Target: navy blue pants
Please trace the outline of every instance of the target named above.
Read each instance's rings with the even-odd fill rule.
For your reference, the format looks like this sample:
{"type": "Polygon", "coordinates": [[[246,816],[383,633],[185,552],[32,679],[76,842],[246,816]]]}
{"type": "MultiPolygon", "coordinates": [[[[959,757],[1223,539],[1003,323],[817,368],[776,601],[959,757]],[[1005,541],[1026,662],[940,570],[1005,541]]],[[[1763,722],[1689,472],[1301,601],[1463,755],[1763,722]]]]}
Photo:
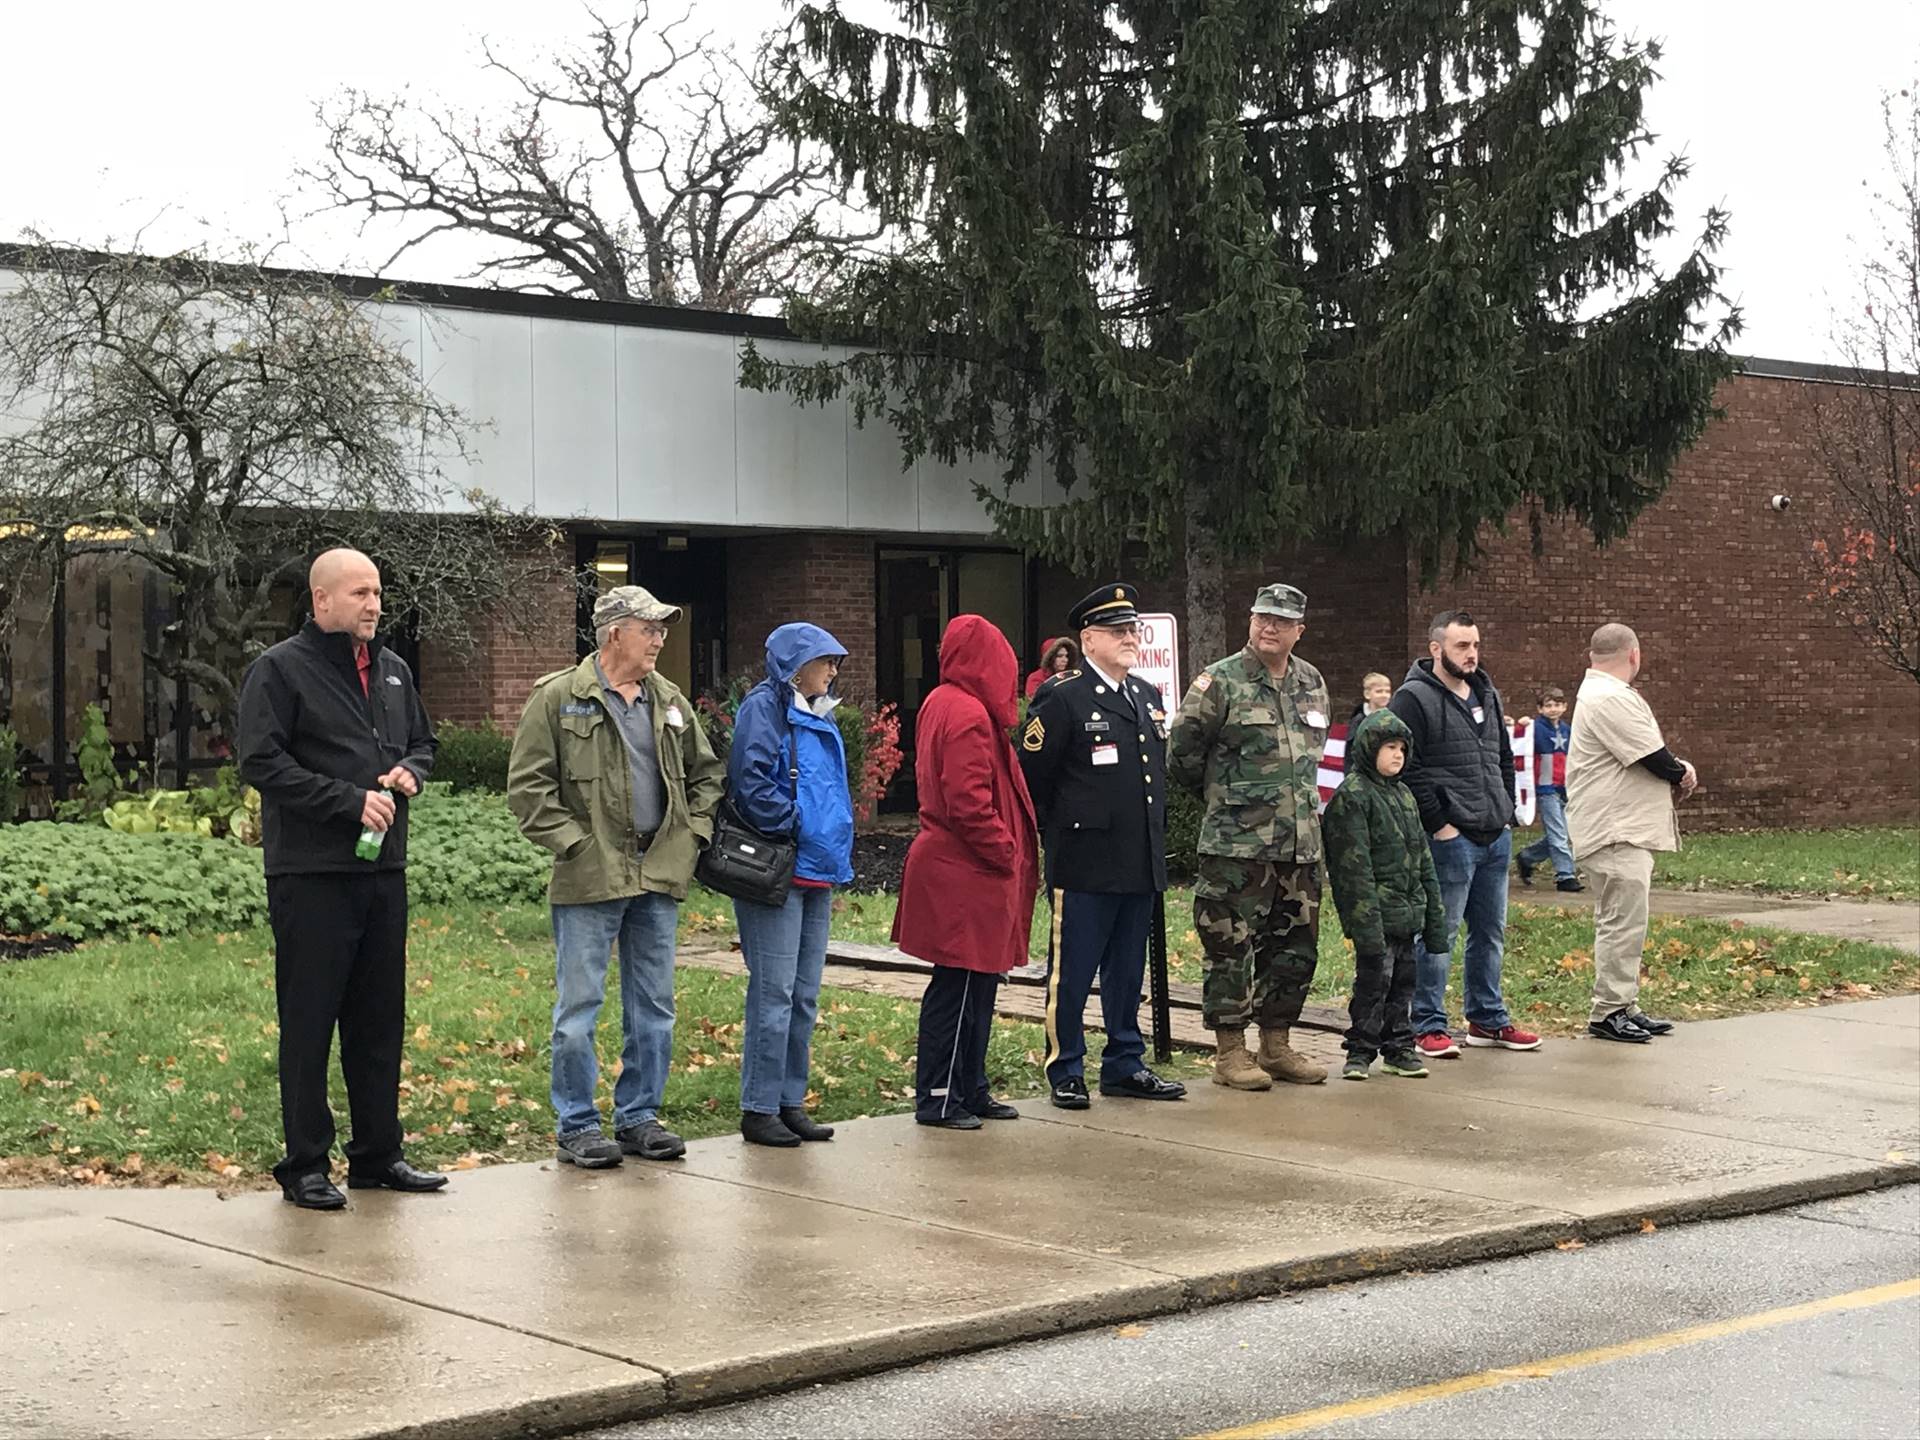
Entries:
{"type": "Polygon", "coordinates": [[[919,1116],[942,1120],[961,1109],[982,1115],[991,1099],[986,1063],[1000,975],[935,964],[920,1010],[916,1083],[916,1109],[919,1116]]]}
{"type": "Polygon", "coordinates": [[[1054,939],[1046,1015],[1048,1046],[1045,1068],[1049,1084],[1083,1074],[1086,1050],[1083,1017],[1094,979],[1099,976],[1105,1041],[1100,1076],[1107,1081],[1126,1079],[1144,1066],[1145,1044],[1137,1021],[1155,894],[1102,894],[1056,890],[1052,892],[1054,939]]]}

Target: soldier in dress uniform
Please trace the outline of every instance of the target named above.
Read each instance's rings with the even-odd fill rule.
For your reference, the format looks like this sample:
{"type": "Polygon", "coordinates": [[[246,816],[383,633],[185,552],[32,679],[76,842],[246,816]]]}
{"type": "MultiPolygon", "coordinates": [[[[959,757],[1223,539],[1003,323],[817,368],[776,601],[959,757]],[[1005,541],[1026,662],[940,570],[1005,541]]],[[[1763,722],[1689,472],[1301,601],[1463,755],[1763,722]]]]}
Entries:
{"type": "Polygon", "coordinates": [[[1171,1101],[1185,1097],[1184,1086],[1161,1078],[1146,1066],[1138,1010],[1155,895],[1165,889],[1165,716],[1158,690],[1128,674],[1139,656],[1137,591],[1126,583],[1109,583],[1082,599],[1069,613],[1069,630],[1079,634],[1083,665],[1046,680],[1035,694],[1021,738],[1020,757],[1041,827],[1053,918],[1054,956],[1048,987],[1046,1071],[1053,1105],[1070,1110],[1087,1108],[1083,1012],[1096,974],[1099,978],[1106,1039],[1098,1088],[1103,1095],[1171,1101]]]}
{"type": "Polygon", "coordinates": [[[1199,835],[1194,915],[1205,958],[1203,1018],[1216,1037],[1215,1083],[1262,1091],[1275,1079],[1307,1084],[1324,1082],[1327,1073],[1290,1048],[1290,1028],[1299,1018],[1317,961],[1322,852],[1317,775],[1329,725],[1329,696],[1321,672],[1292,651],[1305,627],[1306,596],[1290,584],[1263,586],[1252,603],[1246,648],[1209,666],[1194,678],[1172,726],[1167,768],[1174,782],[1204,797],[1206,808],[1199,835]],[[1245,1028],[1251,1018],[1261,1027],[1257,1061],[1246,1049],[1245,1028]]]}

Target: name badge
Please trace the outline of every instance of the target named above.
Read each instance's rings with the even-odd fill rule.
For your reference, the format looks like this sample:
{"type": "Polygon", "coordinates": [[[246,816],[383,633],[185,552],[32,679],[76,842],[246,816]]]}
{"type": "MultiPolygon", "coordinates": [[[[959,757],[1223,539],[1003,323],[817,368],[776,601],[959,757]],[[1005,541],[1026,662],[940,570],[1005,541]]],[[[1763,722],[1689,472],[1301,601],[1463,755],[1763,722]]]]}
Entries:
{"type": "Polygon", "coordinates": [[[670,705],[665,712],[665,722],[670,726],[676,728],[683,728],[685,723],[684,717],[677,705],[670,705]]]}
{"type": "Polygon", "coordinates": [[[1471,709],[1472,718],[1476,724],[1484,723],[1485,717],[1485,711],[1483,706],[1475,705],[1471,709]]]}
{"type": "Polygon", "coordinates": [[[560,714],[564,716],[592,716],[598,713],[598,707],[590,702],[564,702],[560,708],[560,714]]]}
{"type": "Polygon", "coordinates": [[[1083,728],[1086,732],[1095,733],[1108,732],[1111,728],[1110,722],[1095,719],[1083,722],[1083,728]]]}
{"type": "Polygon", "coordinates": [[[1315,710],[1307,710],[1305,714],[1305,721],[1310,728],[1323,729],[1327,727],[1327,721],[1325,716],[1322,712],[1315,710]]]}
{"type": "Polygon", "coordinates": [[[1119,757],[1117,744],[1111,743],[1094,745],[1091,754],[1091,763],[1096,766],[1117,765],[1119,761],[1119,757]]]}

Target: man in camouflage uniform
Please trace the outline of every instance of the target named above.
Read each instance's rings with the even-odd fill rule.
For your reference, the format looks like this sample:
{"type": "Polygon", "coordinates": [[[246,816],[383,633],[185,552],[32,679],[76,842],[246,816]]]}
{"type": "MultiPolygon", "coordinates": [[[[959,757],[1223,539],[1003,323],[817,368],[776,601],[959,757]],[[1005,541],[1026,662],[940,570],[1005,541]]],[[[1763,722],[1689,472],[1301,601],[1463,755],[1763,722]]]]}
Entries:
{"type": "Polygon", "coordinates": [[[1305,595],[1290,585],[1262,587],[1252,604],[1247,648],[1196,675],[1170,732],[1167,772],[1171,780],[1203,796],[1207,808],[1200,832],[1194,917],[1205,955],[1204,1015],[1218,1046],[1214,1082],[1240,1089],[1267,1089],[1275,1078],[1299,1084],[1322,1083],[1326,1073],[1289,1047],[1290,1028],[1298,1019],[1316,966],[1322,877],[1317,775],[1329,723],[1329,696],[1321,672],[1292,652],[1304,629],[1305,595]],[[1261,1026],[1258,1060],[1247,1051],[1244,1031],[1250,1017],[1261,1026]]]}

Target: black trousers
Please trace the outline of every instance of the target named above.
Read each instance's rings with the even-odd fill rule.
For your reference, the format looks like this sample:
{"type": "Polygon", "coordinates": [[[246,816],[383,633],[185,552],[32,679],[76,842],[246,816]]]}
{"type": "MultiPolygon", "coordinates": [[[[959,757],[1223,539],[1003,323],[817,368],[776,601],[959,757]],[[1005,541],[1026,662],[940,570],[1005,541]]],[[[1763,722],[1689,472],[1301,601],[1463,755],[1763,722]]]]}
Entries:
{"type": "Polygon", "coordinates": [[[1354,981],[1350,1001],[1350,1025],[1343,1046],[1349,1055],[1371,1061],[1377,1054],[1411,1051],[1415,1042],[1410,1010],[1415,981],[1414,941],[1409,937],[1387,937],[1387,955],[1356,956],[1354,981]]]}
{"type": "Polygon", "coordinates": [[[1001,975],[936,964],[924,997],[920,1013],[916,1075],[916,1108],[919,1116],[943,1118],[961,1109],[983,1114],[990,1097],[985,1062],[1001,975]]]}
{"type": "Polygon", "coordinates": [[[1048,983],[1046,1076],[1053,1085],[1070,1076],[1083,1076],[1086,1051],[1084,1011],[1097,975],[1099,981],[1105,1038],[1100,1071],[1102,1081],[1124,1080],[1144,1067],[1145,1045],[1138,1018],[1155,897],[1153,893],[1113,894],[1054,890],[1052,897],[1055,941],[1048,983]]]}
{"type": "Polygon", "coordinates": [[[407,899],[405,871],[281,875],[267,878],[269,913],[274,936],[281,1103],[286,1154],[273,1173],[284,1183],[301,1174],[327,1172],[335,1134],[328,1087],[333,1034],[337,1024],[351,1119],[351,1137],[345,1148],[350,1171],[374,1171],[402,1157],[398,1094],[403,1044],[407,899]]]}

